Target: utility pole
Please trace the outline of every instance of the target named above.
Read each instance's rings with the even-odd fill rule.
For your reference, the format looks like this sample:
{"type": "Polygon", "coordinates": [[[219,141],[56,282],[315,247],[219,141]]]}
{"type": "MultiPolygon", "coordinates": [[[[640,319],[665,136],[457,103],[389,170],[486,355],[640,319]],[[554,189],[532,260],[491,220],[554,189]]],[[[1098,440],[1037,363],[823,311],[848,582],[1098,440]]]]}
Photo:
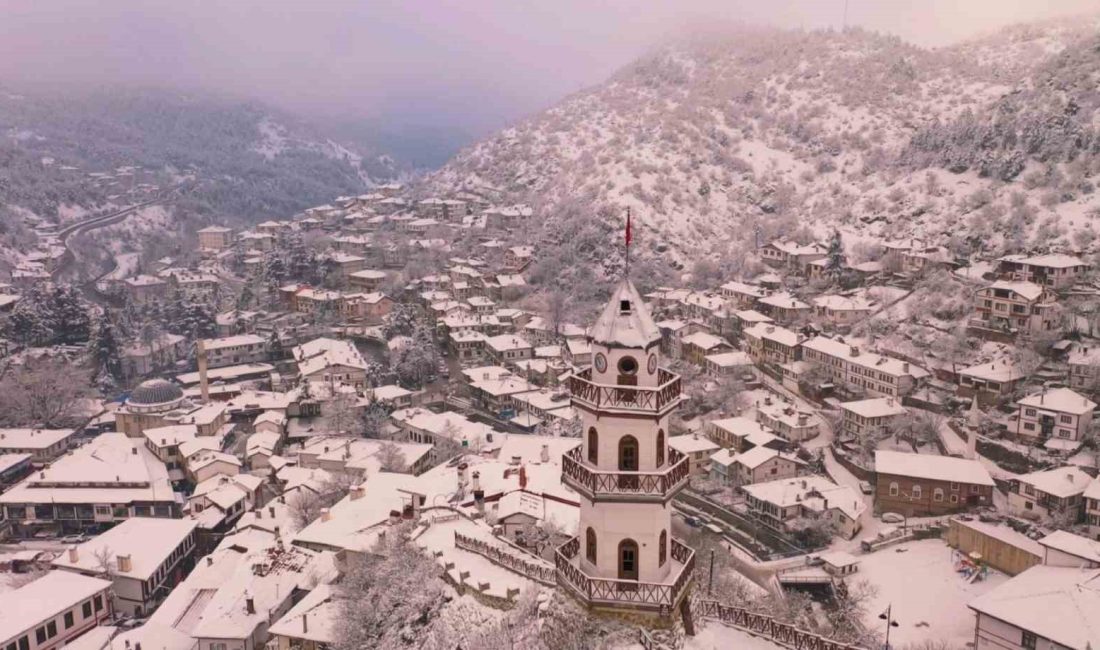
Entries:
{"type": "Polygon", "coordinates": [[[708,595],[712,595],[713,576],[714,570],[714,565],[715,551],[713,548],[711,551],[709,571],[708,586],[708,595]]]}
{"type": "Polygon", "coordinates": [[[892,602],[888,607],[886,611],[879,615],[879,619],[886,620],[885,650],[889,650],[890,646],[889,642],[891,627],[898,627],[899,625],[897,621],[892,618],[892,602]]]}

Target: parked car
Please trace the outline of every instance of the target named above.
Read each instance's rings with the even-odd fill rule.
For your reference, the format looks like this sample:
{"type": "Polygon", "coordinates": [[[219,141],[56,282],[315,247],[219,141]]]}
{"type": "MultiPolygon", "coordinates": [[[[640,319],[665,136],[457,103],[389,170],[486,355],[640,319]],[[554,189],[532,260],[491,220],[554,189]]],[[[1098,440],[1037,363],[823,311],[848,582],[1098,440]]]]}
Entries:
{"type": "Polygon", "coordinates": [[[874,492],[872,485],[867,481],[860,481],[859,484],[860,491],[864,494],[870,495],[874,492]]]}
{"type": "Polygon", "coordinates": [[[59,541],[66,544],[79,544],[84,542],[88,538],[82,534],[75,534],[73,535],[68,535],[60,538],[59,541]]]}

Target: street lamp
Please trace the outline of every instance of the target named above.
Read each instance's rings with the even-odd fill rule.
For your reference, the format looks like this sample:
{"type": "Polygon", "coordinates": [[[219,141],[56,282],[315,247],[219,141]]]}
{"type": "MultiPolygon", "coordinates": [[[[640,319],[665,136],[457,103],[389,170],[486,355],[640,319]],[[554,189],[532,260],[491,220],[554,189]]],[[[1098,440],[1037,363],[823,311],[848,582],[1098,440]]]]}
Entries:
{"type": "Polygon", "coordinates": [[[891,627],[899,627],[898,623],[892,616],[892,604],[890,604],[885,612],[879,615],[879,619],[887,621],[886,622],[885,650],[889,650],[890,646],[889,641],[891,627]]]}

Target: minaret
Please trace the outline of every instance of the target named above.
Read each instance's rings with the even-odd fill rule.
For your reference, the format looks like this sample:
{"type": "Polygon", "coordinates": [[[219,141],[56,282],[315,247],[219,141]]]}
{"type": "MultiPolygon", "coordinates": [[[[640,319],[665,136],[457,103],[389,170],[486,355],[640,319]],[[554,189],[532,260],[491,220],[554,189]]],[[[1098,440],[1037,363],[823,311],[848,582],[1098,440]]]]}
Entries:
{"type": "MultiPolygon", "coordinates": [[[[624,279],[589,332],[594,364],[575,373],[569,380],[573,406],[583,422],[582,444],[563,456],[563,482],[579,494],[580,507],[579,535],[558,549],[556,560],[558,581],[591,608],[653,612],[668,621],[689,592],[694,561],[693,551],[671,537],[671,499],[688,483],[688,458],[667,447],[668,418],[681,402],[681,377],[660,367],[659,351],[660,333],[634,285],[624,279]]],[[[690,634],[690,618],[684,620],[690,634]]]]}

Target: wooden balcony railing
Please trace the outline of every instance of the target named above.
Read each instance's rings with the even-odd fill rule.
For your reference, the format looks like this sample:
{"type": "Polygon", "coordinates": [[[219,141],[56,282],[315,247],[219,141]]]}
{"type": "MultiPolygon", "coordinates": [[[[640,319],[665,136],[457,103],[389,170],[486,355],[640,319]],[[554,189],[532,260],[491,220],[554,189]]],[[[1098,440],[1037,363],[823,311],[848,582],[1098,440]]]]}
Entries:
{"type": "Polygon", "coordinates": [[[519,557],[516,553],[492,544],[464,535],[454,531],[455,547],[479,554],[493,563],[536,581],[552,586],[556,584],[555,569],[547,562],[533,558],[527,558],[519,557]]]}
{"type": "Polygon", "coordinates": [[[668,465],[658,470],[648,472],[632,471],[608,471],[592,469],[582,461],[582,449],[579,445],[562,456],[562,481],[590,499],[632,497],[668,499],[682,488],[689,481],[690,463],[687,456],[673,449],[668,450],[668,465]]]}
{"type": "Polygon", "coordinates": [[[579,551],[579,538],[575,537],[558,548],[555,555],[558,583],[573,591],[575,595],[590,604],[631,607],[638,609],[652,609],[670,615],[688,590],[693,576],[695,559],[693,550],[673,538],[670,547],[670,555],[675,563],[672,568],[675,579],[670,583],[656,583],[589,576],[579,568],[576,557],[579,551]]]}
{"type": "Polygon", "coordinates": [[[796,650],[860,650],[858,646],[853,645],[803,630],[791,624],[778,621],[766,614],[754,612],[743,607],[729,606],[710,600],[698,600],[693,603],[693,612],[695,616],[716,619],[727,625],[767,638],[782,646],[796,650]]]}
{"type": "Polygon", "coordinates": [[[658,369],[658,386],[652,387],[601,384],[591,381],[591,368],[587,368],[569,376],[569,387],[572,398],[595,408],[616,409],[636,412],[661,413],[679,403],[681,396],[681,377],[664,369],[658,369]]]}

